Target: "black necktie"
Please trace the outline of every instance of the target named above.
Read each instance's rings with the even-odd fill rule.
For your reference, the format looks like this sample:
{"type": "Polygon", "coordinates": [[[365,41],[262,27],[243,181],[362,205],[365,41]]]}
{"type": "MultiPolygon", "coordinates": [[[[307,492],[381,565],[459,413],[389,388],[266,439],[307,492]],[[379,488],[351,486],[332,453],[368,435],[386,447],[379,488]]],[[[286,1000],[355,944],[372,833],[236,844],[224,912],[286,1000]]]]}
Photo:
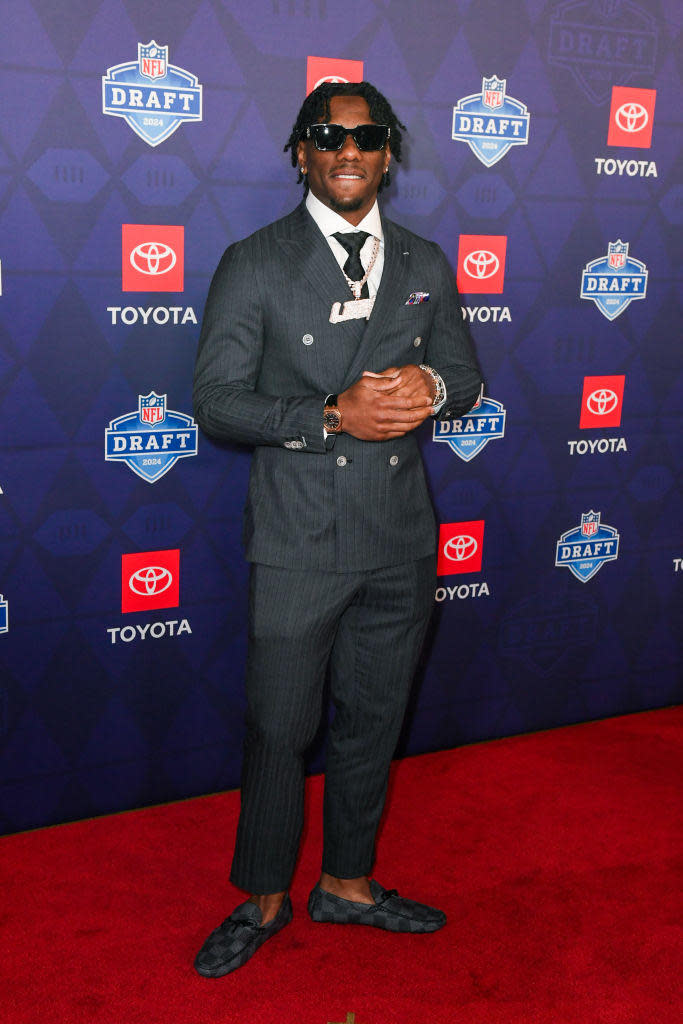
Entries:
{"type": "MultiPolygon", "coordinates": [[[[360,259],[360,252],[366,240],[369,236],[368,232],[359,231],[350,233],[338,232],[332,235],[349,254],[343,268],[347,277],[354,281],[362,280],[365,272],[360,259]]],[[[369,292],[367,282],[365,282],[360,293],[360,298],[369,298],[369,292]]]]}

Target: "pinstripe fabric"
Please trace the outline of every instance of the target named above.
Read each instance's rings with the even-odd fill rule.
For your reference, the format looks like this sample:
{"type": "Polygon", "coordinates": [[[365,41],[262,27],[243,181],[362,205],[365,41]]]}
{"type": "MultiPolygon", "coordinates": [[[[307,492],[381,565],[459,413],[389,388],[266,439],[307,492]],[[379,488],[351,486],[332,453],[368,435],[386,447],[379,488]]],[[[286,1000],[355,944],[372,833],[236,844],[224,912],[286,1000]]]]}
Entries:
{"type": "Polygon", "coordinates": [[[339,624],[332,655],[331,668],[331,691],[336,713],[331,727],[325,777],[323,870],[339,878],[354,878],[372,872],[375,837],[385,798],[390,763],[398,740],[416,664],[434,603],[435,561],[431,556],[419,561],[382,570],[366,580],[339,624]]]}
{"type": "Polygon", "coordinates": [[[206,305],[195,372],[195,413],[200,426],[210,435],[255,445],[244,527],[247,559],[269,565],[351,571],[403,563],[435,551],[434,521],[416,439],[412,433],[390,442],[364,442],[342,433],[331,450],[325,450],[321,413],[326,394],[341,392],[367,370],[380,371],[391,365],[428,363],[441,373],[448,390],[448,402],[439,415],[444,418],[470,409],[480,390],[480,373],[466,326],[463,322],[453,275],[439,247],[384,219],[385,261],[371,320],[328,323],[332,302],[349,299],[349,289],[327,242],[302,203],[292,214],[228,248],[216,272],[206,305]],[[430,291],[430,302],[405,306],[410,292],[430,291]]]}
{"type": "Polygon", "coordinates": [[[384,801],[390,761],[397,742],[416,661],[433,604],[435,568],[432,556],[415,562],[370,572],[340,574],[321,571],[298,571],[254,564],[250,584],[250,630],[247,675],[247,730],[242,785],[242,806],[231,878],[238,887],[257,892],[277,892],[288,887],[295,864],[303,818],[303,754],[319,726],[325,669],[330,655],[335,716],[330,733],[325,792],[325,844],[322,868],[339,877],[357,877],[371,871],[375,836],[384,801]]]}

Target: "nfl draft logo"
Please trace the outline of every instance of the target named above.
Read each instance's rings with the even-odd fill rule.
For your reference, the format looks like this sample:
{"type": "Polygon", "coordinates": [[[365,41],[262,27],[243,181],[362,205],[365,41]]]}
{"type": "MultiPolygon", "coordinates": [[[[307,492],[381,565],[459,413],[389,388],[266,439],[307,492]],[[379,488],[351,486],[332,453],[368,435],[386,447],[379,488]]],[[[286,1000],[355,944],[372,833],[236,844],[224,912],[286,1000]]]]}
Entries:
{"type": "Polygon", "coordinates": [[[433,441],[438,442],[445,442],[459,458],[468,462],[478,455],[491,440],[504,437],[505,428],[506,411],[501,403],[491,398],[481,395],[470,412],[459,419],[439,421],[435,419],[433,427],[433,441]]]}
{"type": "Polygon", "coordinates": [[[4,599],[2,594],[0,594],[0,634],[8,633],[9,629],[8,601],[4,599]]]}
{"type": "Polygon", "coordinates": [[[122,461],[135,473],[148,483],[154,483],[167,473],[179,459],[197,455],[198,435],[197,427],[192,417],[166,408],[166,395],[158,395],[152,391],[149,395],[139,397],[138,410],[121,416],[111,421],[105,432],[105,461],[122,461]]]}
{"type": "Polygon", "coordinates": [[[627,308],[631,301],[645,298],[648,276],[648,272],[644,263],[628,255],[630,245],[620,240],[609,243],[607,255],[589,262],[583,270],[581,284],[580,297],[594,301],[601,313],[609,320],[613,320],[627,308]]]}
{"type": "Polygon", "coordinates": [[[138,43],[138,60],[110,67],[102,79],[103,114],[124,118],[131,129],[150,146],[156,146],[171,136],[184,121],[202,121],[202,88],[196,76],[180,68],[168,63],[168,46],[162,46],[152,40],[147,44],[138,43]]]}
{"type": "Polygon", "coordinates": [[[501,159],[513,145],[524,145],[528,143],[530,117],[524,104],[505,94],[506,80],[494,76],[483,79],[481,93],[470,95],[458,101],[453,111],[452,140],[466,142],[480,161],[489,167],[501,159]]]}
{"type": "Polygon", "coordinates": [[[548,51],[548,62],[569,70],[590,102],[602,104],[609,94],[609,81],[616,81],[621,85],[627,85],[632,78],[647,78],[655,72],[659,30],[658,19],[633,0],[565,0],[557,5],[550,18],[550,35],[548,51]]]}
{"type": "Polygon", "coordinates": [[[568,568],[577,579],[584,583],[591,579],[605,563],[618,559],[619,535],[616,529],[600,522],[602,513],[591,511],[581,515],[581,525],[562,534],[556,545],[555,565],[568,568]]]}

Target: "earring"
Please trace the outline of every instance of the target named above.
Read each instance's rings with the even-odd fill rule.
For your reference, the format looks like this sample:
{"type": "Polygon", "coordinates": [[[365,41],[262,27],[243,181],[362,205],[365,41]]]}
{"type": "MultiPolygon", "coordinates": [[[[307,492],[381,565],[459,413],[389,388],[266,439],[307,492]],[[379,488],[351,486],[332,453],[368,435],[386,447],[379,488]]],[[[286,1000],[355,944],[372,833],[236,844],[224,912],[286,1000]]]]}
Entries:
{"type": "Polygon", "coordinates": [[[386,168],[383,173],[382,180],[381,184],[384,189],[389,186],[391,180],[388,168],[386,168]]]}

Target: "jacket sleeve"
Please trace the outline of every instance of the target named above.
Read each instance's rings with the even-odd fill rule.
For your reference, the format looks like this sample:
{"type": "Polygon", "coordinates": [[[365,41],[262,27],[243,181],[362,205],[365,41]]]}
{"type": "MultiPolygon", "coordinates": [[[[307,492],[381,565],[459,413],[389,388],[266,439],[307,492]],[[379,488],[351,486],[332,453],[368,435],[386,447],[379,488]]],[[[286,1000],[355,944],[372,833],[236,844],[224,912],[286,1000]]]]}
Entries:
{"type": "Polygon", "coordinates": [[[212,279],[204,314],[194,373],[193,401],[196,420],[208,436],[255,445],[279,446],[308,453],[324,453],[323,412],[325,395],[280,396],[263,394],[256,390],[265,342],[263,296],[258,241],[254,237],[228,247],[212,279]]]}
{"type": "Polygon", "coordinates": [[[433,243],[437,258],[439,286],[437,296],[437,306],[424,361],[440,374],[446,387],[447,399],[437,414],[437,419],[447,419],[462,415],[470,410],[479,396],[482,384],[482,375],[468,327],[463,319],[460,298],[453,273],[447,259],[439,246],[433,243]]]}

